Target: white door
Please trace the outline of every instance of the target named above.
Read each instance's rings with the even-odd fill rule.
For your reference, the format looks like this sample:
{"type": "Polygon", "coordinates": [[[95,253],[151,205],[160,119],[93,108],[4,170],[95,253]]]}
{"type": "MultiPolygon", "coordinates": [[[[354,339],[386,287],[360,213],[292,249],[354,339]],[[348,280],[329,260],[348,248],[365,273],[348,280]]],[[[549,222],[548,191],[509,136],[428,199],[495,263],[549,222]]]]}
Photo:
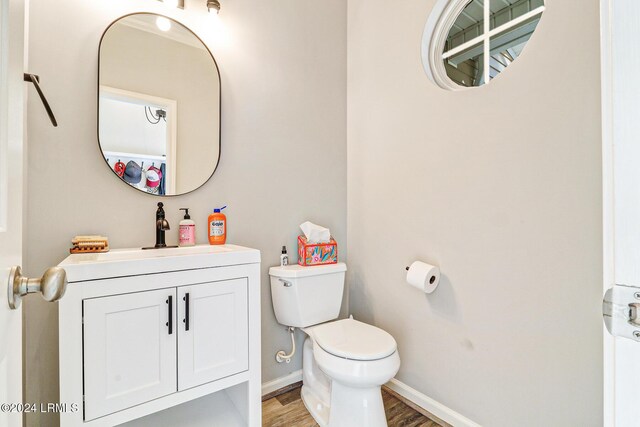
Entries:
{"type": "MultiPolygon", "coordinates": [[[[24,5],[22,0],[0,0],[0,403],[17,404],[22,402],[22,385],[21,341],[22,335],[21,310],[9,310],[6,289],[10,268],[15,265],[20,265],[22,260],[23,174],[24,85],[23,81],[24,63],[24,5]]],[[[3,410],[0,413],[0,425],[8,427],[21,426],[22,414],[3,410]]]]}
{"type": "Polygon", "coordinates": [[[178,318],[179,330],[178,335],[178,378],[180,391],[244,371],[248,370],[248,331],[247,278],[236,279],[181,287],[178,288],[178,318]]]}
{"type": "Polygon", "coordinates": [[[604,339],[604,426],[609,427],[635,427],[640,425],[640,119],[640,51],[637,44],[640,39],[640,2],[636,0],[601,0],[603,135],[604,252],[604,287],[610,302],[604,304],[605,320],[615,337],[605,330],[604,339]]]}
{"type": "Polygon", "coordinates": [[[85,422],[109,414],[173,393],[177,392],[176,365],[177,332],[176,327],[176,288],[90,299],[83,301],[84,338],[85,422]]]}

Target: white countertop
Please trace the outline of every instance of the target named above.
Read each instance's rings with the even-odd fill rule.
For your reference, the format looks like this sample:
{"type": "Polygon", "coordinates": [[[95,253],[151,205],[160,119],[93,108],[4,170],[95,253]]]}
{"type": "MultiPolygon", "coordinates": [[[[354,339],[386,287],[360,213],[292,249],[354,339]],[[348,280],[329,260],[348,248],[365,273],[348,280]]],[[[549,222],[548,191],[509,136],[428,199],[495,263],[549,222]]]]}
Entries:
{"type": "Polygon", "coordinates": [[[58,265],[66,270],[69,283],[91,280],[156,273],[245,264],[260,263],[260,250],[240,246],[227,244],[228,245],[200,245],[188,247],[143,250],[139,249],[117,249],[104,253],[80,254],[72,254],[58,265]]]}

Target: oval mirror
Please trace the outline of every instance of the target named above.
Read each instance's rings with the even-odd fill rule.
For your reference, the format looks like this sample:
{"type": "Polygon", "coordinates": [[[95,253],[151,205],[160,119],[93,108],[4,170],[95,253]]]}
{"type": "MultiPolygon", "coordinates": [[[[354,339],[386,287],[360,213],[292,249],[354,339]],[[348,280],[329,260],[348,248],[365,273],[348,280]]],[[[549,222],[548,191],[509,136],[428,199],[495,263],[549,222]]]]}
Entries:
{"type": "Polygon", "coordinates": [[[215,60],[205,44],[188,28],[176,21],[162,16],[146,13],[139,13],[123,17],[111,24],[103,35],[100,45],[99,64],[98,136],[100,149],[110,169],[123,183],[144,192],[156,195],[178,195],[190,192],[203,185],[214,173],[220,157],[220,76],[215,60]]]}

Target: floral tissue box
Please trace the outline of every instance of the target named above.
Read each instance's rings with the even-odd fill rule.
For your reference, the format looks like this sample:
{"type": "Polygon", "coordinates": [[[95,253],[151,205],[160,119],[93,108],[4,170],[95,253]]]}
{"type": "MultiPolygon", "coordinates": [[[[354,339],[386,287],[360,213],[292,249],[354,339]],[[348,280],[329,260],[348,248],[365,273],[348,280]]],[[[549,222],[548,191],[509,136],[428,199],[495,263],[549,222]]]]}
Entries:
{"type": "Polygon", "coordinates": [[[338,262],[338,256],[337,243],[332,236],[329,243],[320,243],[316,244],[308,243],[305,236],[298,236],[298,264],[302,266],[309,266],[330,264],[334,264],[338,262]]]}

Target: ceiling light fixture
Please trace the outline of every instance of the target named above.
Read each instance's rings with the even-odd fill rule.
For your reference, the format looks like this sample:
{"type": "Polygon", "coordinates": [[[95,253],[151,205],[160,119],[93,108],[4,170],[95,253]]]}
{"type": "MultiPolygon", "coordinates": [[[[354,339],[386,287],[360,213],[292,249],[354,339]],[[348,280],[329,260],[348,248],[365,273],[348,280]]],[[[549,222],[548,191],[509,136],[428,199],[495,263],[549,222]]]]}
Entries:
{"type": "MultiPolygon", "coordinates": [[[[221,8],[221,4],[219,0],[206,0],[206,5],[209,12],[213,12],[215,15],[219,14],[221,8]]],[[[170,7],[175,7],[183,9],[185,8],[185,0],[158,0],[170,7]]]]}
{"type": "Polygon", "coordinates": [[[184,9],[184,0],[160,0],[168,6],[171,7],[179,8],[184,9]]]}
{"type": "Polygon", "coordinates": [[[170,30],[172,25],[171,26],[171,22],[168,18],[160,16],[156,19],[156,24],[158,28],[162,31],[166,32],[170,30]]]}
{"type": "Polygon", "coordinates": [[[207,0],[207,7],[210,13],[211,12],[213,11],[213,13],[218,14],[220,10],[221,6],[220,2],[217,0],[207,0]]]}

